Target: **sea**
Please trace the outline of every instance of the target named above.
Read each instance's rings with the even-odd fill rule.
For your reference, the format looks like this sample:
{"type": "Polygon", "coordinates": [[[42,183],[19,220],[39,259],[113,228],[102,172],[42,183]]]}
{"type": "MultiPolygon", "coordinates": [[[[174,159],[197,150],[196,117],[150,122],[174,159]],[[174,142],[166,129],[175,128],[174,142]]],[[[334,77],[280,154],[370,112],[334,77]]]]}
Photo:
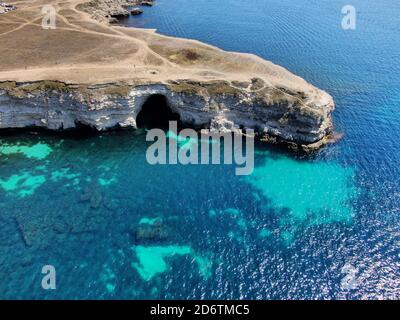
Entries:
{"type": "MultiPolygon", "coordinates": [[[[355,16],[355,29],[343,28],[348,20],[348,1],[336,0],[157,0],[153,7],[144,7],[144,14],[119,21],[127,27],[151,28],[162,34],[199,40],[229,51],[250,52],[284,67],[332,95],[336,103],[334,115],[335,131],[343,136],[340,140],[310,155],[296,154],[283,148],[256,143],[254,172],[247,176],[235,175],[235,165],[151,165],[146,160],[146,151],[149,146],[144,129],[133,131],[116,131],[100,134],[85,132],[62,134],[33,130],[0,132],[0,298],[6,299],[400,299],[400,3],[396,0],[351,0],[355,16]]],[[[178,140],[181,148],[187,143],[178,140]]]]}

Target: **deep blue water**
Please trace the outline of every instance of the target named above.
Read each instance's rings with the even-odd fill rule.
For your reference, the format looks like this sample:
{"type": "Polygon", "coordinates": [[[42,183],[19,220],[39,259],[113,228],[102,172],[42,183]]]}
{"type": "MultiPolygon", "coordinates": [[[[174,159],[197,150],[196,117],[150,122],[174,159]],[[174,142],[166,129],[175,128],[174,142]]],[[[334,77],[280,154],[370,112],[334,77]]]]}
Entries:
{"type": "Polygon", "coordinates": [[[370,1],[352,0],[357,12],[357,30],[341,30],[341,8],[348,2],[335,0],[225,0],[157,0],[157,4],[142,15],[124,21],[131,26],[155,28],[161,33],[201,40],[228,50],[254,53],[283,66],[333,95],[337,105],[334,117],[337,131],[344,134],[343,139],[306,159],[265,146],[257,146],[255,172],[249,177],[235,177],[233,166],[149,166],[145,159],[147,143],[143,132],[117,132],[81,138],[46,134],[2,133],[0,142],[0,298],[122,298],[133,299],[156,298],[274,299],[279,298],[314,299],[400,298],[400,154],[399,143],[400,121],[400,5],[397,0],[370,1]],[[57,290],[46,291],[41,288],[41,267],[47,264],[55,265],[57,273],[57,290]],[[156,238],[146,240],[135,235],[142,230],[156,230],[156,238]],[[351,273],[352,269],[355,277],[350,287],[344,284],[351,273]]]}

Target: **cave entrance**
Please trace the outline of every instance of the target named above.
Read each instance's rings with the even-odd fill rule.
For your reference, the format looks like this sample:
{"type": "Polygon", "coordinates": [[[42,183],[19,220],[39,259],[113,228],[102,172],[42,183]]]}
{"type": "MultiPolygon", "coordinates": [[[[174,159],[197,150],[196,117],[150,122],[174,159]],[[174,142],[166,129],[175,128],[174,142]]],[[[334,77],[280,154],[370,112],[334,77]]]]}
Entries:
{"type": "Polygon", "coordinates": [[[180,118],[179,114],[173,112],[169,105],[165,96],[160,94],[154,94],[147,99],[143,105],[141,110],[137,116],[136,121],[137,127],[149,129],[158,128],[167,130],[169,126],[169,121],[177,121],[179,127],[180,118]]]}

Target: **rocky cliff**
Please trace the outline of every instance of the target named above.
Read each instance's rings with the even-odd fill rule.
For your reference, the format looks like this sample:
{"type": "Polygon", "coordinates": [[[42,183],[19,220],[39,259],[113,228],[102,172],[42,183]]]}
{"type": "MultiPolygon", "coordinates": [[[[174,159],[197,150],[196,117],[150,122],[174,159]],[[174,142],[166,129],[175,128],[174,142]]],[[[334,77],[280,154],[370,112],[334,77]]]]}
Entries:
{"type": "Polygon", "coordinates": [[[101,21],[107,21],[114,22],[116,21],[115,17],[122,16],[127,16],[130,14],[126,7],[135,5],[140,4],[141,0],[89,0],[91,1],[80,4],[77,8],[88,13],[95,19],[101,21]]]}
{"type": "Polygon", "coordinates": [[[172,111],[180,116],[181,121],[184,126],[198,128],[211,128],[220,130],[237,131],[247,128],[254,129],[261,139],[265,139],[271,142],[285,142],[303,148],[315,148],[324,143],[332,128],[330,113],[333,107],[332,99],[327,95],[314,100],[310,97],[291,95],[284,91],[266,86],[261,79],[254,79],[249,83],[208,82],[202,83],[186,81],[176,81],[166,84],[138,84],[116,83],[91,86],[73,85],[52,81],[42,81],[31,83],[22,83],[8,82],[0,83],[0,128],[42,127],[54,130],[62,130],[74,128],[80,125],[90,126],[100,131],[118,127],[136,128],[136,118],[145,102],[153,95],[163,95],[172,111]],[[304,104],[304,99],[308,99],[310,104],[304,104]]]}
{"type": "MultiPolygon", "coordinates": [[[[253,55],[227,52],[196,41],[162,36],[153,31],[111,26],[93,19],[93,15],[76,9],[83,5],[90,6],[94,1],[76,0],[63,1],[52,0],[62,21],[55,30],[43,30],[39,25],[31,23],[7,25],[7,20],[0,24],[0,40],[5,49],[0,51],[0,129],[9,128],[40,127],[55,130],[64,130],[86,125],[99,130],[121,127],[136,128],[136,118],[146,101],[153,95],[162,95],[171,110],[180,116],[182,124],[189,127],[237,131],[247,128],[254,129],[262,140],[275,143],[286,143],[293,147],[308,150],[319,148],[327,142],[333,130],[331,113],[335,109],[332,97],[281,67],[253,55]]],[[[40,17],[40,0],[19,2],[19,9],[8,14],[34,21],[40,17]]],[[[108,12],[107,0],[94,0],[106,6],[95,14],[108,12]]]]}

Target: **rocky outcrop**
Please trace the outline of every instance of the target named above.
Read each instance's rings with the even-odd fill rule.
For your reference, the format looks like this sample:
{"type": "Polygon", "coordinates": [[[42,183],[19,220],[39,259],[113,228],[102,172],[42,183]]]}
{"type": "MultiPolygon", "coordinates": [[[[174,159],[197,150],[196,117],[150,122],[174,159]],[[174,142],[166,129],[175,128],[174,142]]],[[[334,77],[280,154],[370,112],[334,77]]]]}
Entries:
{"type": "Polygon", "coordinates": [[[5,3],[0,3],[0,14],[2,14],[18,9],[13,5],[5,3]]]}
{"type": "Polygon", "coordinates": [[[148,0],[146,1],[140,1],[140,4],[144,6],[153,6],[154,2],[153,0],[148,0]]]}
{"type": "MultiPolygon", "coordinates": [[[[88,13],[95,19],[99,21],[103,21],[106,20],[110,22],[116,22],[118,17],[129,16],[130,12],[128,9],[129,6],[138,6],[136,5],[152,6],[154,2],[152,1],[130,0],[91,0],[82,4],[78,5],[78,9],[88,13]]],[[[133,15],[137,15],[143,12],[143,10],[136,8],[132,13],[133,15]]]]}
{"type": "Polygon", "coordinates": [[[129,12],[127,8],[129,6],[136,5],[138,1],[134,0],[92,0],[82,4],[77,7],[78,9],[89,13],[94,18],[99,21],[103,21],[106,20],[111,21],[115,21],[114,17],[128,16],[129,12]]]}
{"type": "Polygon", "coordinates": [[[127,128],[136,128],[136,118],[147,99],[153,95],[163,95],[172,111],[180,116],[181,121],[184,126],[198,128],[209,128],[227,131],[239,131],[246,128],[254,129],[259,137],[270,142],[285,143],[304,149],[316,148],[324,144],[332,130],[331,113],[333,109],[333,102],[330,96],[326,94],[318,97],[304,96],[300,93],[289,93],[282,89],[265,86],[261,79],[254,79],[249,83],[232,83],[221,81],[206,82],[176,81],[165,83],[147,83],[139,84],[117,83],[89,86],[75,85],[52,81],[43,81],[31,83],[22,83],[8,82],[0,83],[0,128],[40,127],[55,130],[73,129],[82,124],[101,131],[116,127],[127,128]]]}
{"type": "Polygon", "coordinates": [[[4,48],[0,53],[0,129],[10,128],[39,127],[55,130],[72,129],[84,124],[100,131],[116,127],[137,128],[138,113],[157,96],[169,106],[171,114],[179,116],[182,126],[238,132],[247,128],[255,130],[260,139],[274,143],[286,143],[295,148],[310,149],[318,148],[327,142],[333,130],[331,114],[334,108],[333,97],[283,68],[251,54],[227,52],[220,49],[197,41],[164,36],[150,30],[114,26],[98,20],[108,21],[115,15],[125,14],[124,6],[133,3],[127,0],[48,0],[55,6],[57,13],[68,26],[45,32],[39,25],[33,24],[24,25],[23,21],[37,19],[35,11],[41,2],[37,0],[20,0],[14,15],[22,22],[13,24],[0,23],[0,42],[4,48]]]}
{"type": "Polygon", "coordinates": [[[141,15],[143,12],[143,10],[137,7],[134,8],[130,11],[131,15],[141,15]]]}

